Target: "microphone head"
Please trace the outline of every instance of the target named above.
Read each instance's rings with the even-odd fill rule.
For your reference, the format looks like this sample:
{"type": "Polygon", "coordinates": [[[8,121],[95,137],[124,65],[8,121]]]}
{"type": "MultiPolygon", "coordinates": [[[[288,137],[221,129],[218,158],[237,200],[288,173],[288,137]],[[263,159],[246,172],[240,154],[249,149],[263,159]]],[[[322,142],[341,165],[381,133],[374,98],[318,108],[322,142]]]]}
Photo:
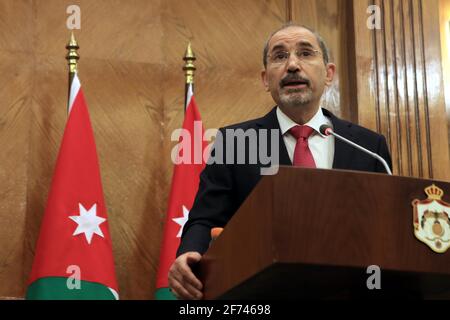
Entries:
{"type": "Polygon", "coordinates": [[[333,130],[331,126],[324,124],[325,125],[320,126],[320,133],[326,136],[330,135],[333,130]]]}

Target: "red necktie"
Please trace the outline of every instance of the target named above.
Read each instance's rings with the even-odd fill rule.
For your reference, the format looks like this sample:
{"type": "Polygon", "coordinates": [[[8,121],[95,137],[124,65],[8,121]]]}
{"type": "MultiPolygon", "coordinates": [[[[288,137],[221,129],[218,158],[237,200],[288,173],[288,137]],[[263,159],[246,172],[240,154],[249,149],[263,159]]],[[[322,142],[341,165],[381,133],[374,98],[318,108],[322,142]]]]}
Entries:
{"type": "Polygon", "coordinates": [[[293,161],[293,165],[296,166],[311,168],[317,168],[312,154],[309,148],[308,141],[309,136],[311,135],[314,130],[311,127],[298,125],[290,129],[290,134],[296,138],[297,142],[295,147],[293,161]]]}

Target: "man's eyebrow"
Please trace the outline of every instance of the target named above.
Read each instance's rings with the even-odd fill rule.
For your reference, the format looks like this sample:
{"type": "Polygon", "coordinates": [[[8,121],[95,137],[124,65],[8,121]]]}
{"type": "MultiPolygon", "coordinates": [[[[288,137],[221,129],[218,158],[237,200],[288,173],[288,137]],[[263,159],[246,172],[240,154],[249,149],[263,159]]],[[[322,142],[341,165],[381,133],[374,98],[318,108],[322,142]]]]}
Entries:
{"type": "MultiPolygon", "coordinates": [[[[301,41],[297,43],[296,46],[300,48],[305,48],[316,49],[310,42],[306,41],[301,41]]],[[[286,47],[282,44],[276,44],[271,50],[271,52],[282,49],[286,49],[286,47]]]]}
{"type": "Polygon", "coordinates": [[[277,44],[279,45],[274,46],[271,51],[272,52],[276,50],[285,49],[287,48],[283,45],[281,44],[277,44]]]}
{"type": "Polygon", "coordinates": [[[300,47],[305,47],[314,49],[314,47],[310,42],[306,41],[301,41],[297,43],[297,46],[300,47]]]}

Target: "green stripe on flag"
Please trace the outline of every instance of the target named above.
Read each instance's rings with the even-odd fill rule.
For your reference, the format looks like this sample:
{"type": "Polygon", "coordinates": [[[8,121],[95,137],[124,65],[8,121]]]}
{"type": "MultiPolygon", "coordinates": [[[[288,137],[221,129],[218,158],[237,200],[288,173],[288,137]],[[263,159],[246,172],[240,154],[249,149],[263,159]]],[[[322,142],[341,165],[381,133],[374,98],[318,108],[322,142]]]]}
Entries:
{"type": "Polygon", "coordinates": [[[155,299],[158,300],[178,300],[169,288],[160,288],[156,290],[155,295],[155,299]]]}
{"type": "Polygon", "coordinates": [[[68,282],[69,279],[71,285],[74,280],[72,279],[61,277],[48,277],[39,279],[32,283],[28,288],[26,295],[26,299],[33,300],[116,300],[115,296],[109,288],[101,284],[87,281],[80,281],[80,288],[69,289],[68,282]]]}

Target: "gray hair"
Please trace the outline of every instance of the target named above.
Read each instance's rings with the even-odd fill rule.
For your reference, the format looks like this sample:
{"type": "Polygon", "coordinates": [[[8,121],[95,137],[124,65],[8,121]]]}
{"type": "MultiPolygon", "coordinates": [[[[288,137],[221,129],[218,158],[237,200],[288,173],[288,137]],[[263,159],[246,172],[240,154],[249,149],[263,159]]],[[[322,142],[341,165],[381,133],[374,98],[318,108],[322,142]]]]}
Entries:
{"type": "Polygon", "coordinates": [[[321,36],[316,31],[311,28],[304,25],[302,25],[296,24],[292,22],[288,22],[278,29],[276,30],[270,35],[265,44],[263,52],[263,62],[265,69],[267,66],[267,59],[269,48],[269,43],[273,36],[280,31],[281,31],[290,27],[298,27],[303,28],[313,33],[317,40],[319,44],[320,48],[322,52],[323,58],[325,65],[329,63],[330,58],[329,57],[330,55],[329,50],[325,42],[321,36]]]}

